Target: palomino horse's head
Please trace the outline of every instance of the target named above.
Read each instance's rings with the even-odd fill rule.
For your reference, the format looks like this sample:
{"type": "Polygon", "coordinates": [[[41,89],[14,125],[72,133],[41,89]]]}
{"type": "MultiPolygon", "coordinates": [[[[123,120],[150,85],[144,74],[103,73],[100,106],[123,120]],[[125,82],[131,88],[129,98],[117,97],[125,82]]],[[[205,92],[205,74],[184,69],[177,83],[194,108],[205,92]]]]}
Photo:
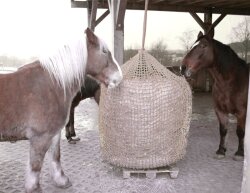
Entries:
{"type": "Polygon", "coordinates": [[[200,69],[212,67],[214,59],[214,53],[212,37],[211,37],[207,35],[203,35],[202,32],[200,32],[196,41],[191,50],[187,53],[182,62],[183,64],[181,68],[181,73],[187,77],[191,77],[193,74],[197,73],[200,69]]]}
{"type": "Polygon", "coordinates": [[[105,84],[108,88],[112,88],[116,86],[121,82],[122,78],[122,73],[121,69],[119,65],[109,50],[106,44],[100,39],[88,28],[87,28],[85,32],[86,33],[87,43],[88,54],[87,63],[86,73],[91,75],[92,76],[96,79],[105,84]]]}

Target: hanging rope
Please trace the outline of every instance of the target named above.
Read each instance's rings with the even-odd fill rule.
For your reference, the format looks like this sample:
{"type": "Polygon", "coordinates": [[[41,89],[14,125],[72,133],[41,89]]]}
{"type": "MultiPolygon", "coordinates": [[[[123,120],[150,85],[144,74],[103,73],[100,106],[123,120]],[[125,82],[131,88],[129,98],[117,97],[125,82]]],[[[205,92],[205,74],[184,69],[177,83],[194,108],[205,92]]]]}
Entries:
{"type": "Polygon", "coordinates": [[[147,16],[148,4],[149,0],[145,0],[145,7],[144,16],[143,29],[142,44],[142,50],[146,49],[144,47],[145,43],[146,31],[147,20],[147,16]]]}

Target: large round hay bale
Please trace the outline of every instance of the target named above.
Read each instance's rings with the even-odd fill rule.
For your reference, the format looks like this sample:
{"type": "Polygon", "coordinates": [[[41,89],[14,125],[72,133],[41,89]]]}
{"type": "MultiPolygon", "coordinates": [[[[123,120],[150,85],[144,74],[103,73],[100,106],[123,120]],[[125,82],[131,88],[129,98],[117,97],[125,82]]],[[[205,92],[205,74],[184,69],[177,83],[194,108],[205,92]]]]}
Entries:
{"type": "Polygon", "coordinates": [[[99,120],[101,148],[104,160],[118,166],[140,169],[153,168],[169,165],[178,161],[185,155],[187,143],[187,137],[190,123],[191,113],[191,93],[189,85],[184,78],[177,76],[168,70],[163,66],[153,57],[145,51],[139,51],[139,53],[122,66],[122,69],[124,78],[121,84],[116,89],[108,89],[102,86],[101,94],[99,120]]]}

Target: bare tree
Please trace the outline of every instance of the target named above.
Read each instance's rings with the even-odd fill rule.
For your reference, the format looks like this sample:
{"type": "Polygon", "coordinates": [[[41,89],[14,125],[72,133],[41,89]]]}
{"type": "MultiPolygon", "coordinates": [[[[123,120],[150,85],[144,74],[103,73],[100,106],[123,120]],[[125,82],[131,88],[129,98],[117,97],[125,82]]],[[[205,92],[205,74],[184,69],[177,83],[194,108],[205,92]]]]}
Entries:
{"type": "Polygon", "coordinates": [[[158,41],[152,44],[150,49],[149,53],[155,57],[162,65],[166,66],[170,66],[172,62],[172,58],[168,52],[167,50],[167,46],[162,39],[159,39],[158,41]]]}
{"type": "Polygon", "coordinates": [[[239,49],[241,51],[242,57],[247,63],[248,57],[248,53],[250,50],[250,19],[249,17],[245,17],[242,22],[240,22],[237,26],[233,28],[233,32],[235,41],[236,41],[240,42],[238,50],[239,49]]]}
{"type": "Polygon", "coordinates": [[[194,30],[187,30],[182,33],[182,36],[179,37],[179,39],[186,53],[187,52],[188,52],[193,44],[195,40],[194,39],[194,30]]]}
{"type": "Polygon", "coordinates": [[[137,49],[129,48],[125,50],[124,51],[124,62],[126,62],[133,57],[138,53],[138,50],[137,49]]]}
{"type": "Polygon", "coordinates": [[[23,59],[21,59],[15,56],[1,55],[0,58],[0,66],[5,66],[14,67],[18,67],[22,65],[27,61],[23,59]]]}

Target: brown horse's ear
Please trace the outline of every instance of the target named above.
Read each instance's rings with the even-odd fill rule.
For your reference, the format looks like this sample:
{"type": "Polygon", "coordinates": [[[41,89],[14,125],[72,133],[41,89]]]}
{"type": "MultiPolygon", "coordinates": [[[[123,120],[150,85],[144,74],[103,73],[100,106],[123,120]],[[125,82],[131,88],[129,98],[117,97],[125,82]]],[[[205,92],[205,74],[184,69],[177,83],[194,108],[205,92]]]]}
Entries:
{"type": "Polygon", "coordinates": [[[204,34],[200,31],[197,37],[197,39],[200,39],[203,35],[204,34]]]}
{"type": "Polygon", "coordinates": [[[90,28],[87,28],[85,31],[87,39],[88,42],[94,45],[98,45],[99,41],[98,43],[98,38],[97,37],[90,28]]]}

